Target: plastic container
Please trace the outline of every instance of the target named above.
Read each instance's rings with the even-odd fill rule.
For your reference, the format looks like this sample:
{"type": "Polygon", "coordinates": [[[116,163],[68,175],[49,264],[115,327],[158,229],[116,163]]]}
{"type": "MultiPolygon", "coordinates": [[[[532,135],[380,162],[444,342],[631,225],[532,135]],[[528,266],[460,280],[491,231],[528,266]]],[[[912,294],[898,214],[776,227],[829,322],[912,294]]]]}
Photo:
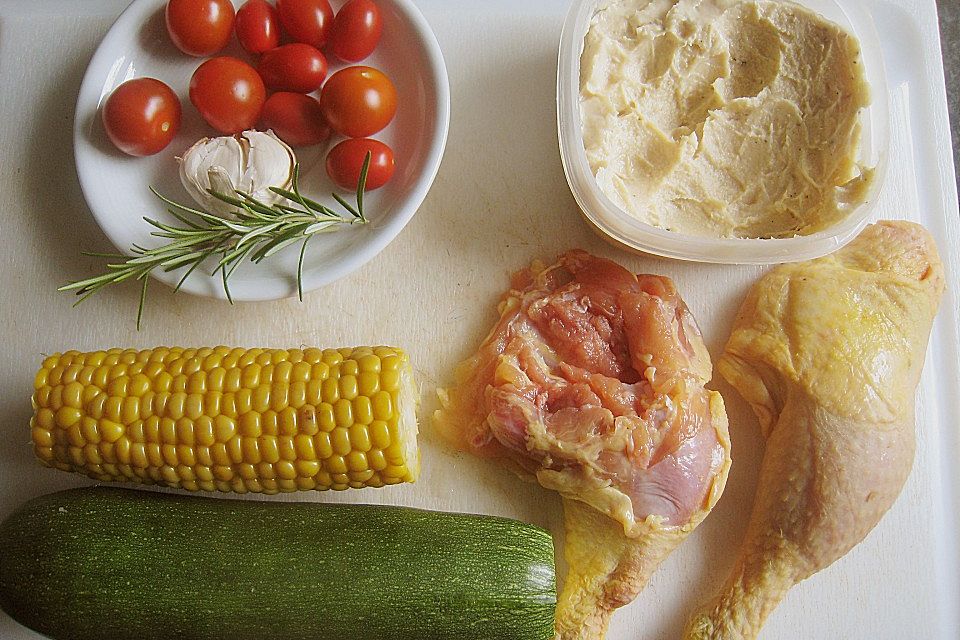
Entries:
{"type": "Polygon", "coordinates": [[[604,194],[597,183],[587,160],[583,144],[579,98],[580,57],[585,36],[596,8],[611,0],[574,0],[563,26],[559,50],[557,96],[558,134],[563,167],[570,188],[585,217],[610,240],[616,244],[647,253],[684,260],[715,263],[762,264],[808,260],[828,254],[852,240],[867,223],[873,213],[886,172],[889,133],[888,96],[879,38],[871,16],[862,0],[804,0],[798,3],[844,27],[859,39],[866,78],[870,86],[872,103],[860,113],[862,132],[858,159],[863,166],[875,167],[875,176],[864,203],[851,209],[847,217],[831,227],[809,235],[778,239],[713,238],[672,232],[641,222],[623,210],[604,194]]]}

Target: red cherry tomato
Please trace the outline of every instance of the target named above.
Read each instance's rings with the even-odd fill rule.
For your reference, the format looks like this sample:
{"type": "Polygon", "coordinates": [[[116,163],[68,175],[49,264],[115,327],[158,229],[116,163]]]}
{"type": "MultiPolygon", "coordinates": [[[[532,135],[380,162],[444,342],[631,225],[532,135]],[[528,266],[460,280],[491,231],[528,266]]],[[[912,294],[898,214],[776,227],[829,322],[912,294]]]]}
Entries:
{"type": "Polygon", "coordinates": [[[386,127],[393,118],[397,107],[397,95],[396,90],[388,77],[377,69],[364,66],[355,66],[342,69],[332,75],[323,87],[320,97],[320,103],[327,121],[334,130],[348,137],[359,138],[370,136],[386,127]]]}
{"type": "Polygon", "coordinates": [[[373,139],[359,139],[355,138],[342,141],[331,149],[327,157],[326,166],[327,173],[336,184],[346,189],[357,190],[360,174],[366,153],[372,153],[365,184],[365,191],[376,189],[382,186],[392,177],[395,167],[393,151],[385,144],[373,139]]]}
{"type": "Polygon", "coordinates": [[[233,5],[230,0],[169,0],[166,6],[165,15],[167,29],[174,44],[183,52],[198,57],[209,56],[223,49],[229,41],[232,31],[235,13],[233,5]]]}
{"type": "Polygon", "coordinates": [[[371,54],[379,41],[382,31],[382,25],[379,10],[372,0],[349,0],[336,14],[330,36],[329,45],[331,51],[339,58],[348,62],[358,62],[371,54]]]}
{"type": "Polygon", "coordinates": [[[135,156],[143,156],[155,154],[167,146],[179,129],[181,117],[181,106],[178,98],[169,86],[158,80],[150,78],[140,78],[127,81],[117,87],[105,101],[101,114],[106,133],[115,146],[125,153],[135,156]]]}
{"type": "Polygon", "coordinates": [[[240,45],[250,54],[259,54],[279,46],[280,32],[279,19],[276,9],[267,0],[247,0],[236,13],[235,28],[240,45]]]}
{"type": "Polygon", "coordinates": [[[189,92],[190,99],[206,122],[219,132],[225,134],[232,134],[253,128],[258,119],[265,100],[265,86],[254,68],[242,61],[231,57],[223,56],[210,59],[200,65],[194,73],[190,81],[189,92]]]}
{"type": "Polygon", "coordinates": [[[279,92],[270,96],[264,105],[261,117],[261,129],[273,129],[276,135],[289,145],[297,147],[314,145],[324,141],[330,136],[330,130],[324,119],[317,100],[301,93],[279,92]]]}
{"type": "Polygon", "coordinates": [[[277,0],[277,8],[281,24],[286,32],[296,41],[309,44],[320,49],[326,43],[334,17],[333,11],[328,0],[277,0]]]}
{"type": "Polygon", "coordinates": [[[293,43],[272,49],[261,56],[257,70],[269,90],[308,93],[319,88],[322,84],[327,72],[327,62],[323,54],[314,47],[303,43],[293,43]]]}

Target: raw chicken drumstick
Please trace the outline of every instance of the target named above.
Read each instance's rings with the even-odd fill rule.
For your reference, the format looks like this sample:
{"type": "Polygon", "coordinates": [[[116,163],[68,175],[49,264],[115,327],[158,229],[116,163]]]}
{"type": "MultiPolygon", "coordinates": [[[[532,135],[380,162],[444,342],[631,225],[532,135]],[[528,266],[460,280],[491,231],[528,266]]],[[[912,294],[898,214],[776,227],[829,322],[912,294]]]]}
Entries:
{"type": "Polygon", "coordinates": [[[617,264],[573,250],[549,268],[539,264],[517,274],[500,307],[500,319],[476,354],[458,367],[456,388],[440,393],[442,407],[435,417],[438,428],[462,447],[478,455],[500,459],[523,477],[532,478],[563,495],[566,534],[565,553],[570,568],[557,607],[557,632],[561,640],[603,638],[612,611],[634,599],[662,559],[707,515],[723,491],[730,460],[726,417],[720,395],[703,387],[711,375],[711,361],[693,319],[669,278],[649,275],[635,276],[617,264]]]}
{"type": "Polygon", "coordinates": [[[685,636],[689,640],[751,639],[791,587],[837,560],[865,537],[897,498],[912,466],[914,450],[914,394],[920,376],[930,330],[943,291],[944,275],[933,239],[921,226],[903,222],[882,222],[866,228],[857,239],[833,255],[813,261],[776,267],[757,283],[744,301],[717,369],[751,403],[767,440],[753,511],[737,563],[716,601],[692,619],[685,636]]]}

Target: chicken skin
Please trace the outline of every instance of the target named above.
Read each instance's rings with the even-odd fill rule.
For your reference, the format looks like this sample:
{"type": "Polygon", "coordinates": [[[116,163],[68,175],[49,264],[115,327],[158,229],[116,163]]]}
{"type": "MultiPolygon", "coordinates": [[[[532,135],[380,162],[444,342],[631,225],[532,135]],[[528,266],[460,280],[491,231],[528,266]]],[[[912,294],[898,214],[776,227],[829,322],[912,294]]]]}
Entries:
{"type": "Polygon", "coordinates": [[[720,395],[703,387],[711,375],[711,362],[695,322],[669,279],[650,275],[636,276],[617,264],[573,250],[549,268],[537,263],[514,276],[512,287],[500,304],[500,319],[476,354],[458,367],[455,389],[440,392],[441,406],[434,419],[442,434],[474,454],[499,459],[519,474],[563,495],[568,573],[559,601],[556,624],[559,639],[603,638],[612,611],[634,599],[660,561],[706,516],[722,492],[730,462],[726,416],[720,395]]]}
{"type": "Polygon", "coordinates": [[[755,639],[765,620],[793,585],[835,562],[866,536],[895,501],[911,469],[914,452],[914,395],[920,376],[930,330],[943,291],[944,275],[933,238],[920,226],[904,222],[883,222],[867,227],[852,243],[826,258],[776,267],[757,283],[744,301],[717,369],[752,405],[767,441],[752,514],[738,559],[719,596],[689,623],[686,640],[755,639]]]}

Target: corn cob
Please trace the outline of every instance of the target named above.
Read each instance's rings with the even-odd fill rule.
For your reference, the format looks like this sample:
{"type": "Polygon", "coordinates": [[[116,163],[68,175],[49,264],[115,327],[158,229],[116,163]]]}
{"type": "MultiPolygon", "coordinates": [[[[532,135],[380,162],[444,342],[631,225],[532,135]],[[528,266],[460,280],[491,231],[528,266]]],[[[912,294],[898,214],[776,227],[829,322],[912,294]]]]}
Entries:
{"type": "Polygon", "coordinates": [[[42,464],[104,481],[130,481],[193,490],[273,493],[300,490],[376,487],[414,481],[419,473],[416,413],[417,396],[409,360],[404,351],[388,347],[286,350],[217,347],[200,349],[160,348],[139,351],[115,349],[89,353],[70,351],[45,358],[35,378],[31,434],[36,456],[42,464]]]}

